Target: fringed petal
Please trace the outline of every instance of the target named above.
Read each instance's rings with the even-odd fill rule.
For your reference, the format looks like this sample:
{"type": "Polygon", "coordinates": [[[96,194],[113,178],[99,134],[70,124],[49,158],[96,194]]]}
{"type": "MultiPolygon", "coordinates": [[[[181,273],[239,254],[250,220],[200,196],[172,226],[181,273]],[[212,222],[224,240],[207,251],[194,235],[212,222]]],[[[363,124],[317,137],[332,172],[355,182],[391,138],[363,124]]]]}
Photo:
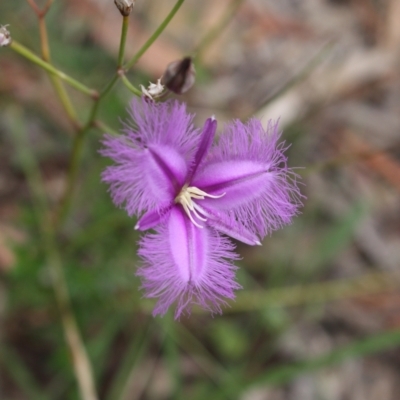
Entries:
{"type": "Polygon", "coordinates": [[[213,312],[221,313],[221,305],[225,304],[225,299],[234,299],[234,290],[241,288],[235,281],[235,266],[230,262],[238,257],[233,251],[234,246],[228,239],[221,236],[213,229],[208,227],[201,229],[194,226],[177,205],[172,209],[167,222],[159,227],[156,233],[144,236],[140,242],[139,255],[144,259],[144,265],[138,270],[138,275],[142,277],[142,287],[147,298],[159,298],[152,315],[165,314],[172,303],[176,302],[175,318],[179,318],[184,311],[190,312],[192,304],[196,304],[213,312]]]}
{"type": "Polygon", "coordinates": [[[237,240],[252,246],[257,245],[261,245],[259,239],[255,233],[251,231],[239,221],[237,221],[234,215],[230,214],[220,211],[213,210],[205,208],[204,210],[207,217],[207,225],[213,228],[219,232],[227,235],[237,240]]]}
{"type": "Polygon", "coordinates": [[[125,125],[125,135],[117,136],[106,135],[103,141],[104,148],[99,152],[104,156],[109,157],[115,161],[116,165],[107,167],[102,176],[103,181],[109,184],[112,197],[116,205],[125,207],[129,215],[138,214],[153,209],[158,210],[170,203],[178,193],[183,184],[188,172],[187,166],[192,164],[192,159],[200,137],[199,132],[192,127],[192,115],[188,114],[184,105],[172,100],[164,103],[147,102],[135,99],[131,105],[131,115],[134,120],[134,126],[125,125]]]}
{"type": "Polygon", "coordinates": [[[265,186],[270,178],[269,165],[255,161],[228,160],[226,161],[209,162],[198,176],[193,180],[192,185],[199,188],[205,192],[212,195],[220,195],[224,193],[223,196],[218,197],[216,201],[209,198],[207,204],[213,205],[219,209],[227,210],[239,207],[259,197],[264,190],[265,192],[265,186]]]}
{"type": "Polygon", "coordinates": [[[140,218],[135,227],[136,230],[144,231],[155,227],[160,224],[168,218],[169,213],[174,205],[172,204],[158,211],[151,210],[147,212],[140,218]]]}
{"type": "Polygon", "coordinates": [[[296,181],[297,175],[286,165],[285,149],[284,143],[277,144],[280,137],[277,123],[270,122],[265,132],[259,120],[252,119],[246,125],[238,121],[228,125],[220,138],[218,145],[211,149],[209,160],[193,179],[193,185],[210,194],[226,194],[218,199],[204,199],[202,203],[203,207],[227,212],[250,230],[262,236],[290,222],[293,216],[297,215],[301,197],[296,181]]]}
{"type": "Polygon", "coordinates": [[[192,165],[189,170],[189,173],[186,179],[188,184],[190,183],[198,168],[201,164],[207,155],[209,150],[211,147],[214,139],[217,126],[217,122],[214,117],[207,119],[204,125],[200,138],[199,144],[197,149],[195,155],[192,165]]]}
{"type": "Polygon", "coordinates": [[[165,207],[173,201],[183,183],[187,170],[185,161],[175,149],[165,145],[153,145],[145,149],[138,149],[133,147],[128,139],[124,137],[113,137],[109,136],[102,142],[106,147],[101,153],[111,158],[117,163],[106,168],[102,175],[102,180],[110,185],[110,190],[114,203],[125,208],[129,215],[137,214],[152,209],[159,210],[165,207]]]}
{"type": "Polygon", "coordinates": [[[147,146],[151,144],[159,144],[169,146],[173,148],[184,157],[187,162],[191,161],[194,151],[197,147],[200,136],[200,130],[193,128],[193,115],[187,112],[185,103],[181,103],[176,100],[168,100],[164,102],[153,102],[143,97],[141,99],[133,98],[128,110],[133,122],[125,123],[124,133],[140,146],[147,146]]]}

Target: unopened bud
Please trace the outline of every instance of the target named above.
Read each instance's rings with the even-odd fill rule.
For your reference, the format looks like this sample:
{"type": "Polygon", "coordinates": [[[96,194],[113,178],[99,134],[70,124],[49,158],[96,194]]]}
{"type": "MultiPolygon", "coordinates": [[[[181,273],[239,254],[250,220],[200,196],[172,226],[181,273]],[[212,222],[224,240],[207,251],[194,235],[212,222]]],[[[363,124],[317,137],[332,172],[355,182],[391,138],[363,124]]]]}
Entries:
{"type": "Polygon", "coordinates": [[[12,40],[11,35],[7,28],[8,25],[4,25],[6,26],[0,26],[0,47],[8,46],[11,42],[12,40]]]}
{"type": "Polygon", "coordinates": [[[169,64],[163,76],[163,82],[168,89],[177,94],[182,94],[188,91],[193,85],[195,81],[195,77],[196,73],[191,57],[186,57],[180,60],[176,61],[169,64]]]}
{"type": "Polygon", "coordinates": [[[114,0],[115,5],[116,5],[120,12],[123,16],[129,16],[132,10],[136,0],[114,0]]]}

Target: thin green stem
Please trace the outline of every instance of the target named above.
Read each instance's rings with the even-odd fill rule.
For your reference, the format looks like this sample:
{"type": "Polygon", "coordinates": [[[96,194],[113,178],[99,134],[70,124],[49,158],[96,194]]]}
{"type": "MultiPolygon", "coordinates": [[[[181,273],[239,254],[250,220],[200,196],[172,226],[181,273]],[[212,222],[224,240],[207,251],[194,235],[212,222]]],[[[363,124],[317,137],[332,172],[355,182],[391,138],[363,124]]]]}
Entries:
{"type": "MultiPolygon", "coordinates": [[[[305,285],[295,285],[287,287],[275,288],[271,288],[267,290],[238,291],[235,301],[230,303],[224,310],[224,314],[230,313],[249,312],[277,307],[296,307],[311,304],[323,304],[334,301],[338,301],[375,294],[391,292],[400,288],[400,272],[377,272],[364,275],[356,278],[336,280],[319,283],[313,283],[305,285]]],[[[150,313],[153,307],[153,303],[149,301],[144,301],[141,303],[142,311],[150,313]]],[[[209,312],[199,307],[194,307],[191,313],[202,314],[209,312]]]]}
{"type": "Polygon", "coordinates": [[[165,358],[168,364],[168,370],[173,388],[172,389],[171,397],[176,400],[180,400],[182,397],[182,380],[180,364],[180,358],[175,328],[176,325],[174,320],[173,313],[169,312],[162,320],[162,327],[166,333],[165,348],[165,358]]]}
{"type": "MultiPolygon", "coordinates": [[[[323,44],[312,56],[312,57],[305,62],[293,76],[289,76],[286,81],[281,84],[278,88],[266,97],[258,108],[258,110],[262,109],[275,100],[281,97],[285,93],[302,81],[310,74],[314,71],[316,67],[320,64],[329,53],[332,49],[334,42],[328,41],[323,44]]],[[[253,113],[253,111],[250,115],[242,117],[244,119],[249,118],[253,113]]]]}
{"type": "Polygon", "coordinates": [[[250,387],[256,387],[260,385],[283,385],[289,382],[293,382],[298,376],[315,371],[320,371],[324,368],[336,365],[346,360],[351,359],[364,357],[396,347],[400,346],[400,329],[396,329],[377,334],[361,339],[354,340],[348,344],[340,347],[330,352],[308,360],[301,361],[286,365],[281,366],[277,366],[266,371],[254,379],[247,382],[243,382],[241,389],[243,392],[249,390],[250,387]]]}
{"type": "Polygon", "coordinates": [[[119,78],[119,74],[117,72],[100,93],[98,97],[94,102],[86,123],[74,137],[68,172],[66,188],[62,197],[54,218],[54,225],[56,230],[62,225],[70,207],[72,200],[75,185],[79,168],[79,163],[81,156],[85,137],[90,128],[95,125],[94,123],[101,101],[104,97],[112,88],[119,78]]]}
{"type": "Polygon", "coordinates": [[[129,23],[129,16],[123,16],[122,25],[122,29],[121,34],[119,51],[118,60],[118,68],[122,67],[124,57],[127,34],[129,23]]]}
{"type": "MultiPolygon", "coordinates": [[[[46,4],[42,10],[38,7],[34,0],[27,0],[27,1],[37,16],[39,23],[40,36],[41,46],[41,51],[43,60],[51,64],[50,50],[49,45],[47,29],[45,19],[45,17],[52,4],[53,0],[48,0],[46,4]]],[[[75,128],[79,129],[79,124],[75,110],[63,85],[59,77],[49,72],[49,77],[56,92],[67,114],[75,128]]]]}
{"type": "Polygon", "coordinates": [[[66,340],[72,355],[72,361],[76,378],[78,382],[81,396],[83,400],[98,400],[96,392],[92,368],[87,352],[80,334],[78,326],[73,313],[67,285],[59,252],[55,249],[56,244],[53,235],[46,247],[46,252],[48,261],[51,267],[51,271],[52,279],[57,301],[60,311],[66,340]]]}
{"type": "Polygon", "coordinates": [[[350,343],[325,354],[310,359],[274,367],[268,368],[257,376],[250,378],[241,377],[238,382],[238,391],[228,385],[223,385],[221,390],[213,393],[212,400],[225,400],[230,393],[236,398],[241,398],[244,393],[250,391],[252,388],[264,386],[281,386],[293,381],[301,375],[313,373],[315,370],[320,372],[324,368],[331,367],[347,360],[364,357],[393,348],[398,347],[400,343],[400,330],[396,329],[391,331],[379,333],[366,338],[354,340],[350,343]]]}
{"type": "Polygon", "coordinates": [[[79,91],[93,98],[98,98],[98,92],[84,85],[78,81],[55,68],[54,66],[43,60],[28,49],[19,43],[14,40],[9,47],[21,55],[42,68],[60,78],[79,91]]]}
{"type": "MultiPolygon", "coordinates": [[[[76,112],[65,88],[59,77],[49,72],[49,77],[62,105],[63,105],[64,109],[72,123],[75,128],[79,130],[79,123],[76,112]]],[[[49,0],[45,9],[45,13],[41,12],[38,14],[39,22],[40,33],[41,43],[41,48],[42,56],[43,60],[51,64],[50,48],[49,46],[47,29],[45,21],[45,15],[51,4],[49,0]]]]}
{"type": "Polygon", "coordinates": [[[42,10],[41,13],[43,16],[46,15],[51,6],[53,2],[53,0],[48,0],[46,4],[42,10]]]}
{"type": "Polygon", "coordinates": [[[97,128],[103,132],[106,133],[116,136],[119,136],[119,132],[115,130],[102,121],[100,120],[96,120],[93,122],[93,126],[97,128]]]}
{"type": "Polygon", "coordinates": [[[228,382],[228,385],[235,386],[235,382],[233,377],[230,373],[198,338],[187,328],[181,324],[176,324],[175,327],[176,331],[176,335],[172,337],[180,348],[185,352],[192,355],[193,360],[209,379],[213,383],[218,386],[223,382],[228,382]]]}
{"type": "Polygon", "coordinates": [[[185,0],[178,0],[173,8],[162,23],[160,25],[153,34],[140,49],[124,66],[124,70],[129,70],[140,58],[148,49],[160,35],[164,30],[175,15],[185,0]]]}
{"type": "Polygon", "coordinates": [[[28,399],[35,400],[50,400],[50,398],[44,390],[36,381],[31,366],[28,367],[16,351],[14,351],[11,345],[7,343],[7,346],[3,345],[1,349],[0,354],[2,360],[7,360],[7,362],[2,362],[2,368],[18,386],[19,389],[22,390],[28,399]]]}
{"type": "Polygon", "coordinates": [[[41,48],[42,56],[43,60],[50,63],[50,51],[48,39],[47,29],[44,17],[39,17],[39,27],[41,43],[41,48]]]}
{"type": "MultiPolygon", "coordinates": [[[[131,387],[132,381],[136,376],[138,365],[142,359],[148,347],[151,340],[154,327],[152,323],[152,319],[140,324],[139,330],[135,332],[134,337],[127,349],[125,350],[124,355],[120,362],[110,385],[110,388],[105,396],[105,400],[114,400],[118,399],[123,400],[127,398],[131,387]]],[[[146,384],[146,381],[142,375],[140,380],[140,384],[146,384]]],[[[138,387],[135,398],[140,398],[140,390],[138,387]]]]}
{"type": "Polygon", "coordinates": [[[75,129],[80,129],[80,124],[78,120],[77,114],[74,108],[66,90],[59,78],[55,76],[50,74],[49,77],[53,85],[54,89],[57,94],[60,101],[64,108],[64,109],[75,129]]]}
{"type": "Polygon", "coordinates": [[[114,75],[101,91],[99,95],[95,101],[94,102],[88,118],[83,130],[87,129],[91,127],[97,115],[98,110],[101,102],[104,98],[111,90],[114,86],[115,84],[118,80],[120,76],[119,72],[116,72],[114,75]]]}
{"type": "MultiPolygon", "coordinates": [[[[49,220],[48,205],[40,170],[23,133],[21,132],[26,132],[26,127],[11,125],[16,146],[20,161],[26,177],[32,195],[40,232],[43,249],[46,257],[58,307],[60,314],[66,341],[72,356],[72,362],[76,378],[78,383],[81,396],[83,400],[98,400],[96,392],[91,365],[74,316],[68,289],[60,255],[56,244],[55,233],[49,220]]],[[[12,121],[20,121],[19,115],[14,115],[12,121]]]]}
{"type": "Polygon", "coordinates": [[[39,17],[39,16],[41,12],[41,11],[37,5],[34,0],[27,0],[28,3],[31,7],[38,17],[39,17]]]}
{"type": "Polygon", "coordinates": [[[298,172],[302,177],[304,177],[324,170],[330,168],[338,167],[346,165],[353,163],[362,162],[368,161],[370,159],[386,153],[392,154],[400,150],[400,143],[395,145],[390,146],[383,148],[376,148],[376,149],[354,152],[351,154],[340,154],[337,156],[319,163],[313,164],[309,166],[305,169],[298,172]]]}
{"type": "Polygon", "coordinates": [[[304,285],[298,285],[284,288],[270,289],[266,291],[239,292],[236,301],[228,308],[223,312],[235,312],[252,311],[272,307],[285,307],[296,306],[315,303],[324,303],[332,301],[379,293],[396,289],[400,287],[400,275],[397,271],[392,273],[371,273],[357,278],[304,285]]]}
{"type": "Polygon", "coordinates": [[[58,230],[64,221],[70,207],[72,200],[73,191],[77,177],[77,175],[79,168],[79,163],[83,149],[84,137],[86,133],[90,128],[86,126],[76,134],[74,138],[68,172],[66,188],[63,196],[61,200],[58,208],[53,222],[54,224],[55,230],[58,230]]]}
{"type": "Polygon", "coordinates": [[[219,21],[217,25],[216,25],[210,30],[206,34],[201,40],[197,46],[194,52],[194,57],[198,63],[200,60],[205,50],[223,31],[231,21],[244,0],[232,0],[226,12],[219,21]]]}
{"type": "Polygon", "coordinates": [[[142,95],[142,92],[132,85],[129,81],[125,74],[122,74],[121,77],[121,79],[125,86],[134,94],[139,97],[143,96],[142,95]]]}
{"type": "Polygon", "coordinates": [[[45,6],[41,9],[38,7],[34,0],[27,0],[27,1],[34,11],[38,18],[42,18],[46,15],[50,8],[53,2],[53,0],[48,0],[45,6]]]}

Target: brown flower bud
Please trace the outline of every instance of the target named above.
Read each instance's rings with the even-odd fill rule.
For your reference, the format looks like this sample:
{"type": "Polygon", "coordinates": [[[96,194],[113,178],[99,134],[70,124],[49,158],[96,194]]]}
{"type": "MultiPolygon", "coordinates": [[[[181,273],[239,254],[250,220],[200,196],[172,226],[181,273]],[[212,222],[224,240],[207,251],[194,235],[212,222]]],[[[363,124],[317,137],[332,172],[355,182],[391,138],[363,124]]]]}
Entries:
{"type": "Polygon", "coordinates": [[[136,0],[114,0],[115,5],[116,5],[120,12],[123,16],[129,16],[132,10],[136,0]]]}
{"type": "Polygon", "coordinates": [[[191,57],[186,57],[180,60],[176,61],[169,64],[163,76],[162,80],[165,86],[171,91],[177,94],[182,94],[188,91],[193,85],[195,81],[195,76],[196,72],[191,57]]]}

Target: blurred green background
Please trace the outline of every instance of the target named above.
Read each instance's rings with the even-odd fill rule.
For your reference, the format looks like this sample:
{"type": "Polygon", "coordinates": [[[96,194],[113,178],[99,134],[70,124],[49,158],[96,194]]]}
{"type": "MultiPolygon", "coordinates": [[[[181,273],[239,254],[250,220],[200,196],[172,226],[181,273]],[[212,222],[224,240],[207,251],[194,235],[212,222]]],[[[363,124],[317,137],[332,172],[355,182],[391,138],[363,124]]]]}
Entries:
{"type": "MultiPolygon", "coordinates": [[[[232,118],[280,118],[284,140],[290,143],[289,162],[303,178],[304,208],[293,224],[269,236],[256,248],[236,243],[241,257],[237,278],[243,288],[220,316],[212,316],[197,309],[176,323],[170,314],[161,319],[151,317],[153,302],[141,299],[140,280],[134,275],[138,264],[136,222],[113,205],[99,174],[109,162],[98,155],[102,131],[92,128],[86,136],[71,209],[56,239],[76,318],[91,360],[100,399],[197,399],[292,400],[398,399],[400,376],[400,200],[400,74],[399,2],[395,0],[211,1],[186,0],[170,25],[127,76],[136,85],[158,80],[168,63],[198,50],[196,86],[181,98],[196,115],[198,125],[213,113],[221,124],[232,118]]],[[[80,399],[51,282],[48,255],[41,230],[47,223],[40,197],[45,196],[48,208],[56,208],[65,188],[74,131],[44,71],[7,48],[0,48],[0,399],[80,399]],[[35,195],[37,181],[42,180],[43,192],[35,195]]],[[[111,0],[54,1],[46,17],[52,63],[90,88],[101,89],[115,72],[122,18],[111,0]]],[[[138,0],[130,19],[126,56],[131,58],[174,6],[174,1],[138,0]]],[[[40,55],[40,40],[37,17],[26,1],[1,1],[0,24],[8,24],[13,38],[40,55]]],[[[131,94],[120,81],[102,102],[97,117],[115,131],[120,129],[131,94]]],[[[88,117],[92,99],[66,86],[81,121],[88,117]]]]}

